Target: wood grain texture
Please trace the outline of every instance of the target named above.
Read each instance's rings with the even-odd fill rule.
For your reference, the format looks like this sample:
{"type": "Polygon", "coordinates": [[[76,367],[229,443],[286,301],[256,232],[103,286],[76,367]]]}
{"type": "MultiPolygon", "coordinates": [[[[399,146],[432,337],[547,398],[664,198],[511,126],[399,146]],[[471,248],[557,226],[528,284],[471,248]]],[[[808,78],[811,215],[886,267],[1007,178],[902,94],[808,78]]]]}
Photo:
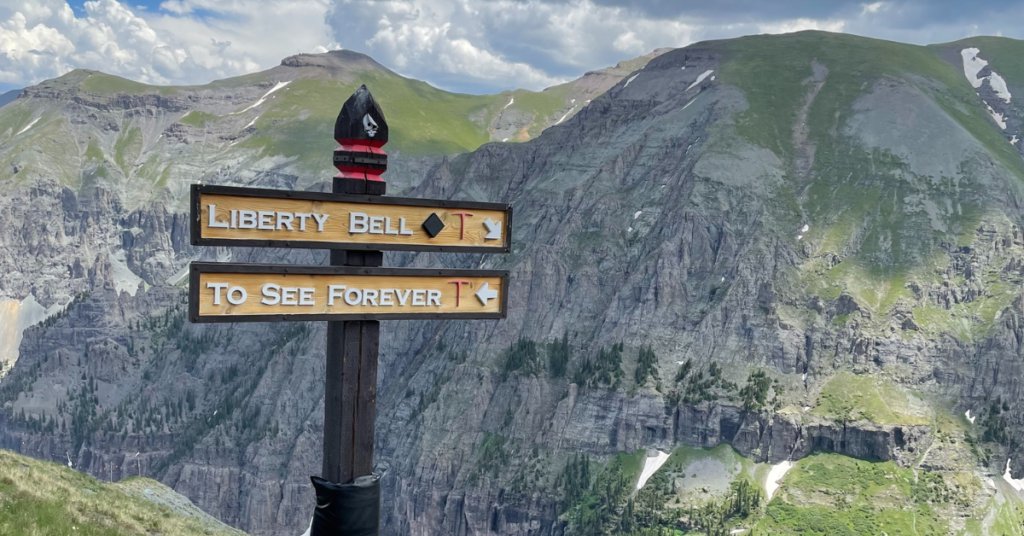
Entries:
{"type": "Polygon", "coordinates": [[[344,408],[342,402],[344,378],[344,322],[329,322],[327,328],[327,356],[325,376],[324,420],[323,443],[322,478],[332,482],[341,482],[341,467],[343,463],[342,446],[344,438],[351,438],[351,428],[345,429],[342,422],[342,412],[349,408],[344,408]]]}
{"type": "MultiPolygon", "coordinates": [[[[355,473],[353,464],[355,456],[356,444],[356,413],[358,401],[360,362],[360,349],[362,345],[361,330],[361,322],[343,322],[344,340],[342,358],[342,363],[344,371],[344,378],[341,389],[341,404],[342,410],[340,423],[342,428],[340,450],[341,465],[338,483],[348,483],[357,476],[363,476],[355,473]]],[[[331,358],[337,359],[338,355],[331,358]]]]}
{"type": "MultiPolygon", "coordinates": [[[[358,392],[356,400],[354,430],[353,477],[368,475],[373,469],[375,429],[378,356],[380,323],[375,321],[358,322],[360,331],[359,366],[358,392]]],[[[356,324],[354,321],[346,324],[356,324]]]]}
{"type": "Polygon", "coordinates": [[[341,249],[346,244],[408,245],[491,248],[501,252],[506,246],[506,236],[510,219],[507,211],[478,209],[457,209],[415,206],[353,203],[297,199],[248,197],[202,193],[199,202],[199,238],[204,239],[237,240],[268,240],[298,242],[333,242],[341,249]],[[216,207],[215,221],[231,225],[230,210],[237,210],[273,212],[273,230],[209,227],[209,207],[212,203],[216,207]],[[374,217],[389,218],[390,226],[380,225],[381,231],[398,233],[401,229],[401,219],[405,218],[405,231],[412,235],[357,233],[350,233],[350,212],[364,213],[374,217]],[[298,213],[327,215],[322,231],[318,231],[317,222],[311,218],[306,219],[303,231],[300,219],[290,220],[291,230],[277,219],[277,213],[294,214],[298,213]],[[445,226],[437,236],[431,238],[421,225],[433,213],[440,218],[445,226]],[[488,218],[502,227],[501,239],[484,239],[488,231],[483,222],[488,218]],[[465,216],[465,230],[460,212],[472,214],[465,216]]]}
{"type": "MultiPolygon", "coordinates": [[[[198,290],[198,316],[265,315],[296,315],[393,313],[398,314],[421,313],[501,313],[504,302],[503,277],[343,275],[256,273],[200,273],[198,290]],[[264,287],[268,283],[284,289],[313,289],[307,295],[307,302],[312,301],[313,305],[264,304],[264,287]],[[345,298],[349,289],[377,290],[376,306],[365,295],[358,301],[358,305],[346,303],[345,298]],[[484,283],[498,294],[484,305],[475,295],[484,283]],[[331,305],[328,290],[331,285],[346,286],[342,297],[335,296],[331,305]],[[231,304],[228,298],[229,293],[237,302],[242,293],[230,290],[236,287],[244,288],[246,296],[244,303],[231,304]],[[228,284],[221,292],[220,305],[214,303],[216,292],[210,285],[228,284]],[[439,300],[428,302],[429,295],[412,291],[439,291],[439,300]],[[457,300],[457,280],[467,281],[461,287],[461,295],[457,300]],[[430,305],[415,305],[417,296],[430,305]],[[384,289],[391,289],[385,301],[384,289]],[[383,305],[387,300],[393,305],[383,305]]],[[[301,290],[291,295],[296,303],[301,303],[301,290]]],[[[356,302],[356,293],[348,295],[351,302],[356,302]]]]}

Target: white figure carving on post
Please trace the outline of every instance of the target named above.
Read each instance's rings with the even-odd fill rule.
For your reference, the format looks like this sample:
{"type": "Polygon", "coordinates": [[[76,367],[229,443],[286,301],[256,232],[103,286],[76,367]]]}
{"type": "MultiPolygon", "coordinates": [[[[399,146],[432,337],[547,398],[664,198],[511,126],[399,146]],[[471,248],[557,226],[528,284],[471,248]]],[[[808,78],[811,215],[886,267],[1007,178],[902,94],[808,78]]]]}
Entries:
{"type": "Polygon", "coordinates": [[[364,129],[370,138],[375,136],[377,132],[378,128],[377,124],[369,114],[366,114],[363,119],[363,123],[364,129]]]}

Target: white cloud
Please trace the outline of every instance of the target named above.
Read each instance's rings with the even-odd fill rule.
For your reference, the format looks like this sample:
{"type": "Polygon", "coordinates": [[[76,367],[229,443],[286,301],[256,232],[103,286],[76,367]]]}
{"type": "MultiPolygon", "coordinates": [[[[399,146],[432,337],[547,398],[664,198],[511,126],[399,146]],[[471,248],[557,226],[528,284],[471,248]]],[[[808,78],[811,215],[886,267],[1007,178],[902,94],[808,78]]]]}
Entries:
{"type": "Polygon", "coordinates": [[[832,32],[843,32],[846,22],[842,20],[819,20],[803,18],[796,19],[778,22],[758,24],[760,31],[764,33],[779,34],[790,33],[808,30],[816,30],[832,32]]]}
{"type": "Polygon", "coordinates": [[[533,0],[335,0],[328,20],[334,31],[334,37],[346,48],[367,52],[377,60],[405,74],[442,85],[481,84],[493,89],[522,87],[540,89],[577,76],[584,70],[598,68],[648,52],[659,46],[683,46],[693,41],[695,27],[685,22],[644,18],[623,7],[600,6],[589,0],[572,0],[565,2],[533,0]]]}
{"type": "Polygon", "coordinates": [[[399,72],[450,89],[475,92],[517,88],[540,89],[661,47],[682,47],[699,40],[727,38],[756,33],[783,33],[812,29],[852,33],[921,44],[954,40],[972,34],[1006,34],[1021,37],[1024,11],[996,3],[989,9],[949,17],[922,0],[844,1],[809,18],[799,6],[782,1],[778,6],[742,13],[710,4],[700,7],[646,0],[617,5],[607,0],[163,0],[157,8],[143,8],[115,0],[91,0],[77,14],[62,0],[0,0],[0,85],[27,85],[80,67],[96,69],[149,83],[194,84],[274,67],[284,56],[302,52],[321,52],[342,47],[366,53],[399,72]]]}
{"type": "Polygon", "coordinates": [[[96,0],[83,3],[84,15],[79,16],[62,0],[24,0],[0,5],[0,84],[25,85],[61,75],[75,68],[90,68],[152,84],[195,84],[269,68],[286,56],[301,52],[309,52],[331,41],[324,20],[328,7],[327,0],[307,0],[260,2],[256,0],[166,0],[157,12],[135,9],[115,0],[96,0]]]}
{"type": "Polygon", "coordinates": [[[628,31],[621,34],[612,42],[615,49],[624,52],[639,54],[643,54],[645,52],[643,41],[637,38],[636,34],[632,31],[628,31]]]}
{"type": "Polygon", "coordinates": [[[740,22],[681,16],[666,19],[623,6],[598,4],[593,0],[335,0],[327,19],[336,40],[346,48],[365,52],[384,64],[408,76],[423,79],[441,87],[493,91],[523,87],[537,90],[581,75],[587,70],[600,68],[665,47],[682,47],[702,39],[730,37],[753,33],[783,33],[811,29],[843,32],[844,20],[799,18],[762,22],[755,20],[740,22]]]}
{"type": "Polygon", "coordinates": [[[877,1],[872,3],[865,3],[861,5],[862,9],[861,15],[874,14],[884,10],[887,8],[887,4],[881,1],[877,1]]]}
{"type": "Polygon", "coordinates": [[[309,0],[164,0],[156,10],[134,9],[116,0],[95,0],[84,3],[84,15],[76,13],[62,0],[23,0],[0,7],[0,83],[23,85],[64,74],[74,68],[91,68],[152,84],[194,84],[273,67],[285,56],[302,52],[323,52],[340,46],[368,53],[383,64],[407,75],[453,89],[492,90],[523,87],[537,90],[574,78],[586,70],[603,67],[666,46],[679,48],[702,38],[757,32],[783,32],[811,28],[842,30],[842,23],[801,19],[766,25],[745,24],[718,26],[707,21],[655,18],[625,7],[595,4],[595,0],[309,0]]]}
{"type": "Polygon", "coordinates": [[[29,28],[25,14],[15,13],[7,21],[0,23],[0,55],[10,67],[0,67],[0,82],[11,83],[19,83],[25,74],[35,78],[46,76],[53,72],[50,68],[53,64],[61,71],[61,58],[73,52],[75,47],[65,36],[55,29],[39,24],[29,28]]]}
{"type": "Polygon", "coordinates": [[[193,11],[192,6],[188,2],[181,0],[166,0],[160,4],[159,8],[179,15],[184,15],[193,11]]]}
{"type": "Polygon", "coordinates": [[[352,37],[346,31],[354,29],[361,39],[346,41],[347,48],[369,51],[374,58],[399,71],[423,78],[424,73],[437,72],[452,74],[469,74],[474,79],[491,82],[515,80],[527,87],[542,87],[562,82],[562,78],[552,77],[524,62],[510,61],[486,47],[477,46],[480,27],[470,21],[481,13],[470,2],[402,1],[393,0],[377,1],[336,4],[333,16],[335,21],[341,20],[346,30],[335,28],[337,37],[352,37]]]}

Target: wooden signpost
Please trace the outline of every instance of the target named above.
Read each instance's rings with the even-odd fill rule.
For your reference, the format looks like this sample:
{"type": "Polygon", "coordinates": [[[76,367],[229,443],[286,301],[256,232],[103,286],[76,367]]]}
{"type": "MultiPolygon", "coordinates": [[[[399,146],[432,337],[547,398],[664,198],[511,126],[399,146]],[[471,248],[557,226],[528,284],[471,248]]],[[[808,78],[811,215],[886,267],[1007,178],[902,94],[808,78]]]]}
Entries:
{"type": "Polygon", "coordinates": [[[507,272],[494,270],[449,270],[255,265],[220,263],[192,263],[190,277],[190,319],[195,323],[210,322],[425,319],[496,319],[505,317],[507,272]]]}
{"type": "Polygon", "coordinates": [[[339,172],[333,179],[333,193],[323,193],[196,185],[191,188],[191,241],[193,245],[330,249],[330,266],[302,266],[192,262],[189,283],[189,315],[191,322],[328,321],[322,479],[312,478],[319,498],[311,534],[376,534],[379,521],[379,482],[374,484],[377,495],[371,504],[357,489],[373,469],[374,430],[380,319],[501,319],[507,314],[509,276],[507,271],[380,268],[383,250],[485,253],[510,252],[512,208],[506,204],[382,197],[387,186],[380,176],[387,169],[387,156],[381,148],[388,141],[388,126],[377,103],[364,86],[345,102],[336,122],[334,164],[339,172]]]}
{"type": "Polygon", "coordinates": [[[348,195],[215,186],[192,185],[192,213],[199,216],[191,230],[193,244],[215,246],[296,247],[306,248],[464,252],[471,253],[508,253],[511,243],[510,229],[512,210],[508,204],[348,195]]]}

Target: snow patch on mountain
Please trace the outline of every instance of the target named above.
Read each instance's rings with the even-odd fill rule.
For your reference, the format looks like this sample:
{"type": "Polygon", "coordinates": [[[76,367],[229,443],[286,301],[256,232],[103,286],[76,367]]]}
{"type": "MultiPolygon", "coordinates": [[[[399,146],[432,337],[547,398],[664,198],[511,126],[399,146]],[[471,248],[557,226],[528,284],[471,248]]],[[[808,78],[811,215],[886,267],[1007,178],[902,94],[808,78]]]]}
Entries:
{"type": "Polygon", "coordinates": [[[1008,458],[1006,464],[1005,470],[1003,476],[1004,481],[1010,484],[1013,488],[1019,492],[1024,491],[1024,479],[1013,479],[1011,474],[1010,465],[1012,459],[1008,458]]]}
{"type": "Polygon", "coordinates": [[[647,457],[645,460],[644,466],[636,486],[636,490],[640,490],[646,483],[664,464],[669,459],[669,454],[663,452],[658,450],[656,456],[647,457]]]}
{"type": "Polygon", "coordinates": [[[1007,103],[1010,103],[1012,97],[1005,81],[1000,75],[993,71],[988,78],[990,85],[999,97],[1007,103]]]}
{"type": "Polygon", "coordinates": [[[966,48],[961,51],[961,55],[963,60],[963,67],[966,78],[971,83],[974,88],[980,88],[983,82],[983,78],[980,78],[976,75],[989,63],[977,56],[981,50],[977,48],[966,48]]]}
{"type": "Polygon", "coordinates": [[[988,103],[983,101],[989,113],[1000,128],[1004,130],[1008,127],[1005,121],[1005,117],[1001,114],[995,111],[988,103]]]}
{"type": "Polygon", "coordinates": [[[769,501],[780,486],[780,481],[784,476],[794,465],[791,461],[787,460],[774,465],[773,465],[769,472],[765,486],[767,497],[769,501]]]}
{"type": "Polygon", "coordinates": [[[697,78],[687,89],[687,91],[698,85],[706,79],[710,75],[715,71],[713,70],[707,70],[697,77],[697,78]]]}
{"type": "Polygon", "coordinates": [[[258,100],[253,104],[246,108],[238,112],[234,114],[243,113],[260,105],[264,103],[270,95],[279,90],[287,86],[291,81],[287,81],[285,82],[279,82],[271,89],[267,92],[258,100]]]}
{"type": "Polygon", "coordinates": [[[575,110],[576,106],[573,106],[572,108],[555,123],[555,125],[557,125],[561,123],[567,118],[568,118],[571,113],[575,110]]]}
{"type": "Polygon", "coordinates": [[[992,70],[988,76],[980,77],[978,75],[989,63],[985,60],[981,59],[978,55],[981,51],[977,48],[966,48],[961,51],[963,62],[964,73],[967,79],[975,89],[980,88],[987,79],[990,85],[1000,99],[1004,100],[1006,103],[1010,103],[1012,95],[1009,91],[1005,81],[999,74],[992,70]]]}
{"type": "Polygon", "coordinates": [[[16,136],[21,134],[27,131],[28,130],[38,122],[40,118],[38,117],[32,121],[26,126],[20,130],[15,134],[16,136]]]}
{"type": "Polygon", "coordinates": [[[637,74],[635,74],[629,78],[627,80],[624,86],[622,87],[628,87],[629,84],[640,75],[639,74],[638,72],[637,74]]]}

